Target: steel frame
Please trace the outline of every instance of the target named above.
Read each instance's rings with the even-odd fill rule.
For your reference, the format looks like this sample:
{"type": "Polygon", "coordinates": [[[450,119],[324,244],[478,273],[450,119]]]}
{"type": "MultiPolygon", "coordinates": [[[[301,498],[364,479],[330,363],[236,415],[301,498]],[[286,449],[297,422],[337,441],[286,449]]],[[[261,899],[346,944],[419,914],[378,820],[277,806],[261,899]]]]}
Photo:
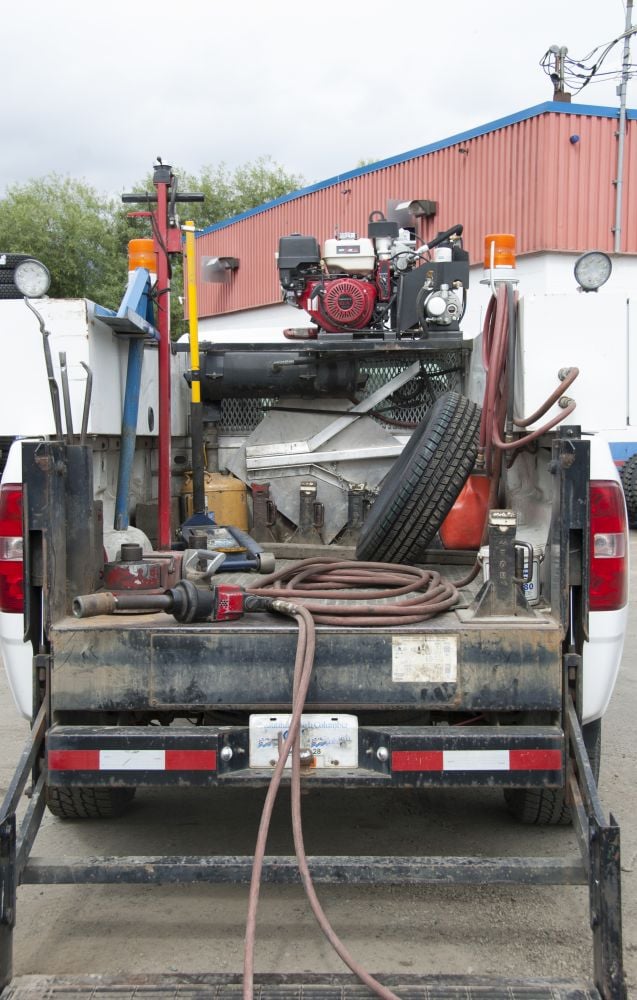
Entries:
{"type": "MultiPolygon", "coordinates": [[[[574,858],[400,857],[316,857],[309,860],[318,882],[393,884],[497,884],[588,884],[594,960],[594,987],[546,995],[571,997],[600,996],[605,1000],[626,1000],[622,960],[619,828],[613,818],[605,819],[583,738],[580,722],[581,657],[569,652],[562,659],[564,705],[560,706],[567,763],[565,783],[571,806],[580,855],[574,858]]],[[[50,692],[51,657],[41,653],[34,658],[37,698],[35,722],[0,811],[0,989],[11,981],[13,932],[16,920],[17,887],[22,884],[161,882],[246,882],[251,862],[250,857],[131,857],[52,860],[33,857],[33,849],[45,805],[46,773],[43,768],[45,739],[51,725],[50,692]],[[19,823],[16,816],[21,797],[31,780],[34,789],[19,823]]],[[[94,560],[85,558],[95,541],[85,527],[90,518],[86,497],[91,497],[90,464],[83,449],[38,445],[32,458],[46,477],[40,491],[32,489],[30,501],[36,499],[26,545],[37,556],[38,533],[50,531],[58,557],[57,570],[75,594],[88,591],[95,571],[94,560]],[[53,528],[47,525],[47,513],[53,508],[59,515],[53,528]],[[66,514],[67,530],[58,522],[66,514]],[[68,484],[62,474],[68,463],[68,484]]],[[[587,545],[587,510],[576,499],[586,494],[587,444],[579,440],[576,430],[568,428],[554,440],[554,465],[563,475],[555,520],[562,534],[554,540],[560,551],[570,552],[570,534],[577,532],[587,545]]],[[[39,601],[27,601],[29,636],[50,635],[51,624],[65,615],[67,595],[54,587],[54,570],[45,562],[41,584],[48,593],[43,623],[36,620],[39,601]]],[[[559,621],[569,622],[569,603],[574,585],[586,594],[586,578],[570,580],[567,560],[562,560],[550,582],[551,604],[560,609],[559,621]]],[[[268,881],[286,883],[296,879],[294,860],[287,857],[267,859],[265,871],[268,881]]],[[[582,606],[575,627],[585,630],[586,608],[582,606]]],[[[316,983],[334,982],[333,977],[316,979],[316,983]]],[[[581,636],[577,634],[574,648],[579,648],[581,636]]],[[[468,991],[456,995],[474,996],[468,991]]]]}
{"type": "MultiPolygon", "coordinates": [[[[384,884],[589,884],[589,904],[593,943],[595,989],[603,1000],[623,1000],[627,997],[622,960],[619,829],[612,816],[608,822],[604,816],[574,704],[570,699],[565,712],[565,734],[570,751],[567,784],[581,857],[554,858],[440,857],[312,857],[309,864],[317,883],[384,884]]],[[[169,883],[209,882],[214,883],[245,883],[250,879],[251,857],[132,857],[53,860],[31,856],[45,805],[45,772],[39,770],[46,732],[46,700],[41,707],[0,810],[0,987],[6,987],[12,976],[13,933],[16,922],[17,887],[22,884],[169,883]],[[35,783],[26,812],[18,824],[16,816],[17,806],[32,777],[35,783]]],[[[299,880],[294,857],[267,857],[263,877],[269,883],[285,884],[299,880]]]]}

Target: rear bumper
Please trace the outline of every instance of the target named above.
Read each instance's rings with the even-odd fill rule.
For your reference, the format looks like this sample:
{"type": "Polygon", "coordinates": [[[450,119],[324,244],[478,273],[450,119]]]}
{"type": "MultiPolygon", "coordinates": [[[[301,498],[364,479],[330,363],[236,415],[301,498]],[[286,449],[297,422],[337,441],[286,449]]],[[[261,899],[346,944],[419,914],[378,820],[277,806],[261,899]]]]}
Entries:
{"type": "MultiPolygon", "coordinates": [[[[437,726],[432,728],[398,726],[362,727],[358,729],[358,767],[303,768],[303,782],[354,787],[363,785],[421,787],[437,786],[560,787],[564,786],[565,738],[560,727],[545,726],[523,727],[437,726]]],[[[133,787],[167,785],[191,786],[240,785],[263,785],[269,781],[273,768],[249,767],[249,727],[99,727],[54,725],[46,736],[47,782],[52,786],[90,786],[133,787]]]]}

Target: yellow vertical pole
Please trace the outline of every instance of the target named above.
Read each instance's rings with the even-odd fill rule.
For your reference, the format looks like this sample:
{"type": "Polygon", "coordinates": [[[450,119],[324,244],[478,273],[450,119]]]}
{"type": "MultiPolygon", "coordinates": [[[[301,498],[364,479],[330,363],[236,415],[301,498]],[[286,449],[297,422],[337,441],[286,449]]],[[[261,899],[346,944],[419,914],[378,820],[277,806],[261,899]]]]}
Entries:
{"type": "Polygon", "coordinates": [[[191,402],[196,403],[201,403],[200,382],[200,370],[198,336],[198,318],[196,274],[195,227],[193,221],[187,221],[184,227],[186,235],[185,239],[186,245],[188,304],[189,332],[190,359],[193,376],[191,386],[191,402]]]}
{"type": "Polygon", "coordinates": [[[194,221],[187,221],[183,228],[185,232],[189,330],[190,363],[191,369],[191,433],[193,484],[193,514],[205,514],[204,461],[203,436],[203,416],[201,400],[201,386],[198,331],[198,317],[196,271],[195,228],[194,221]]]}

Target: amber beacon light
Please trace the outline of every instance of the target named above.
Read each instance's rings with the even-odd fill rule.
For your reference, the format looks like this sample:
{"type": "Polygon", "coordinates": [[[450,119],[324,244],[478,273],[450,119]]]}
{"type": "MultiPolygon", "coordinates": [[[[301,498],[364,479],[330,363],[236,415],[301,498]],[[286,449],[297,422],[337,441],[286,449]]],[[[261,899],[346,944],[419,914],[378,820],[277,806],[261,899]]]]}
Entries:
{"type": "Polygon", "coordinates": [[[157,274],[157,267],[156,256],[154,250],[154,242],[152,238],[137,238],[129,241],[128,248],[128,266],[129,272],[134,270],[139,267],[144,267],[152,274],[157,274]]]}
{"type": "Polygon", "coordinates": [[[496,281],[517,281],[516,268],[516,258],[515,235],[503,233],[487,234],[484,241],[484,274],[483,283],[492,283],[496,281]]]}

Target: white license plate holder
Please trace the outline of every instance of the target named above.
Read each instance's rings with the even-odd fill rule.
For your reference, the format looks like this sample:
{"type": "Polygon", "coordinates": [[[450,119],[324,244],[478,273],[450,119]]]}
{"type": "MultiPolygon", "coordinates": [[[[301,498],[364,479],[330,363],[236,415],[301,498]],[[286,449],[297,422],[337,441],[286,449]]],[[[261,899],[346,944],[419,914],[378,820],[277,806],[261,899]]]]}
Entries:
{"type": "MultiPolygon", "coordinates": [[[[303,714],[301,721],[301,750],[311,750],[312,756],[307,766],[311,768],[354,768],[358,766],[358,721],[356,716],[344,714],[303,714]]],[[[287,713],[277,714],[251,714],[249,721],[249,766],[255,768],[273,768],[279,758],[279,745],[286,739],[292,715],[287,713]]],[[[286,762],[286,767],[291,767],[291,757],[286,762]]]]}

